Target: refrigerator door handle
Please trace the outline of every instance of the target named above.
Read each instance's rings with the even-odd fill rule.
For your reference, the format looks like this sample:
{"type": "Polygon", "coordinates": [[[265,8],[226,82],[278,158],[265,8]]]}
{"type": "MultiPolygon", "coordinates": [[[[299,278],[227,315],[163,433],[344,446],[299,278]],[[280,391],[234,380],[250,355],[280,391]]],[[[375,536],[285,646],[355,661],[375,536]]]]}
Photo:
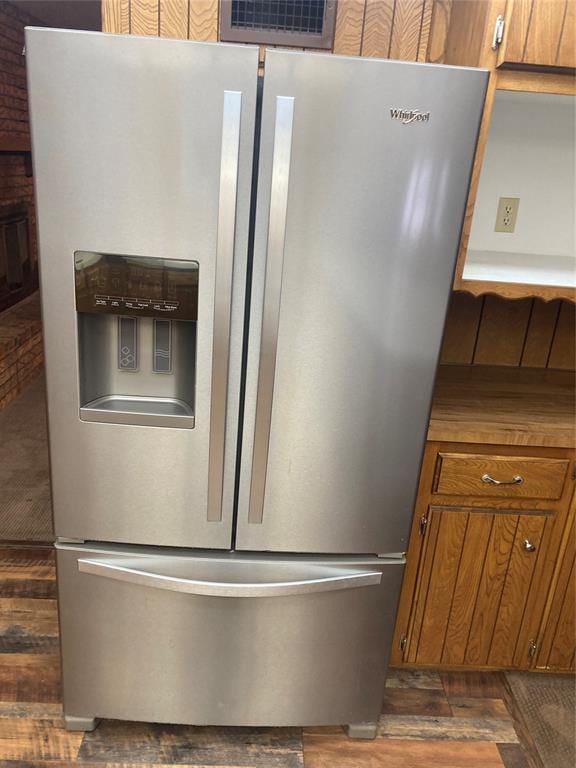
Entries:
{"type": "MultiPolygon", "coordinates": [[[[274,580],[274,565],[268,566],[271,578],[262,580],[262,570],[258,575],[248,563],[240,568],[227,569],[229,578],[222,580],[211,580],[211,573],[198,574],[196,578],[182,576],[182,558],[138,558],[78,559],[78,568],[80,572],[148,587],[201,596],[238,598],[243,597],[271,597],[308,594],[330,591],[338,591],[381,584],[382,571],[368,570],[357,570],[347,567],[310,567],[308,576],[302,566],[283,580],[274,580]],[[177,561],[177,567],[171,567],[171,561],[177,561]]],[[[223,563],[214,563],[211,567],[215,572],[223,563]]],[[[262,563],[255,566],[262,569],[262,563]]]]}
{"type": "Polygon", "coordinates": [[[268,229],[266,269],[258,378],[254,441],[248,519],[248,523],[261,524],[263,519],[264,495],[271,420],[279,320],[280,302],[285,240],[294,107],[294,97],[277,96],[268,229]]]}
{"type": "Polygon", "coordinates": [[[237,196],[242,92],[224,90],[218,220],[214,305],[211,388],[207,513],[207,522],[221,522],[224,469],[225,436],[232,293],[232,283],[236,219],[236,200],[237,196]]]}

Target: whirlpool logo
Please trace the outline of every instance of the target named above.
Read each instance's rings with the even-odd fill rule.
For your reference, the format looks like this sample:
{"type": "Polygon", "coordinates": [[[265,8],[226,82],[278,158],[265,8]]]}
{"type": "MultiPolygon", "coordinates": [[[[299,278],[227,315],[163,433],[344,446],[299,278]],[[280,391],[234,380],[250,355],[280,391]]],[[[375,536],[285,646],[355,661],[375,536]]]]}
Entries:
{"type": "Polygon", "coordinates": [[[416,122],[428,122],[430,119],[430,112],[422,112],[419,110],[390,109],[390,113],[391,119],[402,121],[402,124],[408,124],[416,122]]]}

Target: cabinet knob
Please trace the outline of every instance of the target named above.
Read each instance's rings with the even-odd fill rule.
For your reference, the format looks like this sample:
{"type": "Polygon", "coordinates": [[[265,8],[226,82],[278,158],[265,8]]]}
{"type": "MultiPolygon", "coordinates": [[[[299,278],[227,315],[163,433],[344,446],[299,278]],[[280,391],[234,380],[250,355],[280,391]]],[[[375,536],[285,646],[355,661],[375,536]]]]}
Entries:
{"type": "Polygon", "coordinates": [[[523,544],[524,548],[527,552],[533,552],[537,549],[535,545],[531,543],[529,539],[525,539],[523,544]]]}
{"type": "Polygon", "coordinates": [[[498,480],[492,477],[487,473],[481,476],[481,481],[488,484],[499,485],[518,485],[523,483],[523,477],[519,475],[514,476],[511,480],[498,480]]]}

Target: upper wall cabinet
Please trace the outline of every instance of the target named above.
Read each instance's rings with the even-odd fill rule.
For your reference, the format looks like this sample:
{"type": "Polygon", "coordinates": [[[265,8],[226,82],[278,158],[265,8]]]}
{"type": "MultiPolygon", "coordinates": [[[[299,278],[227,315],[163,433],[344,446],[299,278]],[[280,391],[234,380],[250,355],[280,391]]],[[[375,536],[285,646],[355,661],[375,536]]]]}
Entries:
{"type": "MultiPolygon", "coordinates": [[[[450,18],[444,58],[445,63],[493,68],[502,67],[518,67],[543,70],[543,69],[576,68],[576,0],[453,0],[450,6],[450,18]]],[[[447,0],[435,0],[444,4],[447,0]]]]}
{"type": "MultiPolygon", "coordinates": [[[[523,65],[533,67],[565,67],[572,68],[576,66],[576,0],[508,0],[503,21],[502,40],[498,48],[498,57],[497,64],[523,65]]],[[[499,37],[497,29],[495,37],[499,37]]]]}
{"type": "Polygon", "coordinates": [[[509,296],[530,295],[571,298],[576,284],[576,260],[574,226],[576,157],[574,144],[576,99],[572,95],[495,89],[493,98],[491,116],[466,250],[461,255],[458,287],[474,293],[494,292],[509,296]]]}

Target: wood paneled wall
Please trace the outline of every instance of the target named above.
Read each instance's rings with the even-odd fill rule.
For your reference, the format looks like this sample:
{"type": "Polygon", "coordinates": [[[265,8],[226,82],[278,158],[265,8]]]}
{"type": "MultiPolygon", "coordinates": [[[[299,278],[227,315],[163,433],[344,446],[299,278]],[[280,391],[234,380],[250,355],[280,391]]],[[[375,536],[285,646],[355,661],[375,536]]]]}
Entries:
{"type": "Polygon", "coordinates": [[[476,297],[466,293],[453,293],[448,314],[440,362],[448,364],[496,365],[574,370],[575,366],[575,337],[576,307],[572,302],[556,300],[548,302],[534,298],[511,300],[492,295],[476,297]]]}
{"type": "MultiPolygon", "coordinates": [[[[451,0],[339,0],[337,12],[333,52],[338,54],[425,61],[430,47],[430,60],[442,61],[450,12],[451,0]]],[[[161,36],[198,40],[217,40],[219,36],[219,0],[102,0],[102,27],[105,32],[161,36]]]]}
{"type": "Polygon", "coordinates": [[[107,32],[155,36],[206,41],[214,41],[218,39],[219,9],[219,0],[102,0],[102,31],[107,32]]]}

